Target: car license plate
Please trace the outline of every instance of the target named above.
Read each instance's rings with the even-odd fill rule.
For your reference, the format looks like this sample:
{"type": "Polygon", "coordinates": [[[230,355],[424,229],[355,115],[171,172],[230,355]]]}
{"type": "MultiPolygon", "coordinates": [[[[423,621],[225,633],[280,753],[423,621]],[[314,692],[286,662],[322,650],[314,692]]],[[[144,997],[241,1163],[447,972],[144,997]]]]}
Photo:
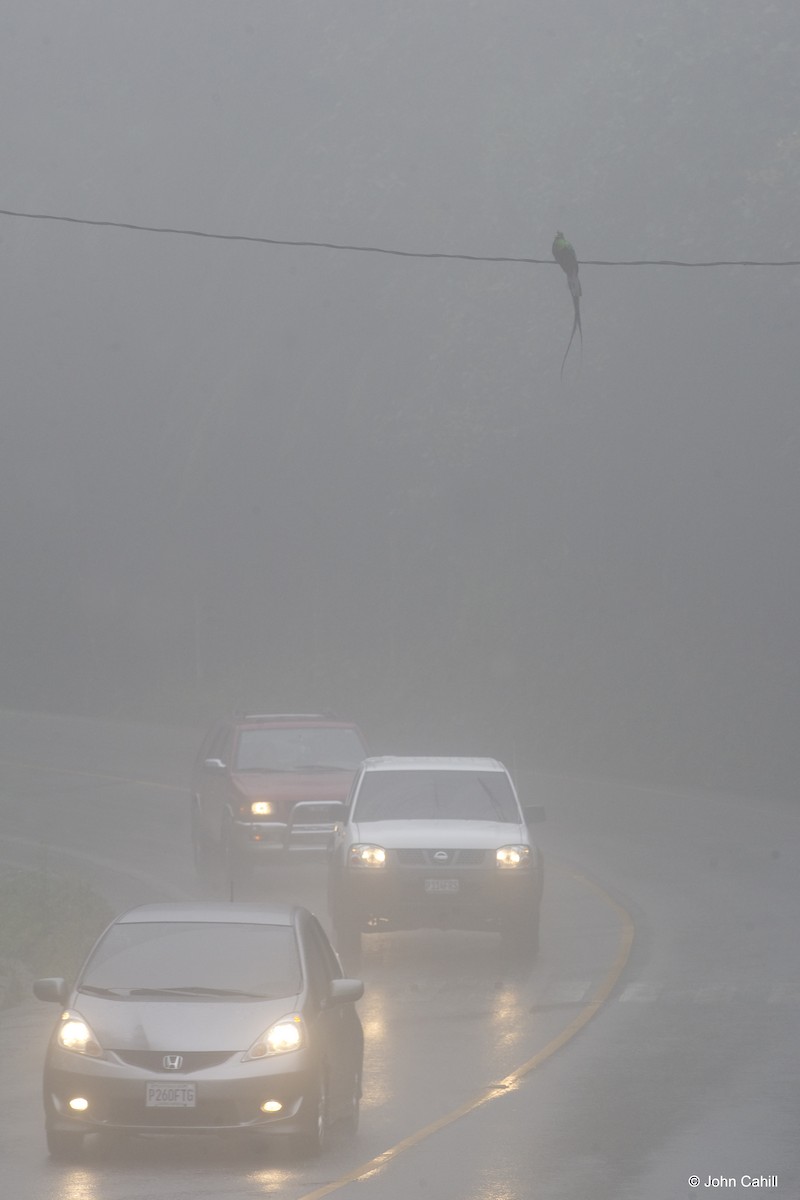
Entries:
{"type": "Polygon", "coordinates": [[[196,1085],[192,1083],[168,1084],[150,1082],[146,1083],[146,1107],[196,1107],[196,1085]]]}
{"type": "Polygon", "coordinates": [[[425,879],[425,893],[452,894],[459,892],[459,879],[425,879]]]}

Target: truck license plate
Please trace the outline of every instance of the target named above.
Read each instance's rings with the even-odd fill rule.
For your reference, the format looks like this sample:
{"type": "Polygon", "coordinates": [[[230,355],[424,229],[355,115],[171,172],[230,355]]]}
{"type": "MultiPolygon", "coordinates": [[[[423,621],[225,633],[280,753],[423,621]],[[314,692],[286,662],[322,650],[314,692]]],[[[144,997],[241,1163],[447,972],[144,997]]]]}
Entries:
{"type": "Polygon", "coordinates": [[[425,879],[425,889],[426,893],[442,893],[453,894],[459,891],[459,879],[425,879]]]}
{"type": "Polygon", "coordinates": [[[192,1083],[169,1084],[169,1085],[149,1081],[146,1085],[146,1107],[196,1107],[196,1085],[192,1083]]]}

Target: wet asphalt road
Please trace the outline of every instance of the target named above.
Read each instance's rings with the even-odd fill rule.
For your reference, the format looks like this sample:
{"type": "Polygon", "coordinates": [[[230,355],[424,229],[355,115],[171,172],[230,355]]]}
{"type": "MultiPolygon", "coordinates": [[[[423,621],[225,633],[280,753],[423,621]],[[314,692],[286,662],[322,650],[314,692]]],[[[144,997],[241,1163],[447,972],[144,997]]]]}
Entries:
{"type": "MultiPolygon", "coordinates": [[[[113,1200],[335,1195],[345,1200],[405,1200],[411,1194],[456,1200],[673,1198],[724,1190],[750,1194],[763,1177],[762,1195],[800,1197],[797,1145],[800,995],[800,890],[797,881],[800,822],[792,806],[719,796],[677,794],[532,775],[520,778],[521,789],[548,808],[540,839],[549,859],[541,954],[529,971],[508,963],[492,936],[428,933],[377,936],[367,942],[362,971],[367,991],[359,1007],[368,1043],[361,1131],[354,1141],[339,1140],[318,1162],[298,1162],[265,1146],[200,1137],[87,1143],[84,1160],[74,1167],[51,1164],[44,1151],[39,1092],[42,1053],[54,1011],[34,1000],[0,1014],[0,1149],[4,1196],[36,1200],[113,1200]],[[633,927],[634,945],[620,975],[633,927]]],[[[118,909],[155,899],[201,895],[188,843],[186,780],[196,736],[135,726],[0,714],[0,862],[88,878],[118,909]]],[[[293,862],[257,876],[253,893],[296,898],[326,918],[323,866],[293,862]]]]}

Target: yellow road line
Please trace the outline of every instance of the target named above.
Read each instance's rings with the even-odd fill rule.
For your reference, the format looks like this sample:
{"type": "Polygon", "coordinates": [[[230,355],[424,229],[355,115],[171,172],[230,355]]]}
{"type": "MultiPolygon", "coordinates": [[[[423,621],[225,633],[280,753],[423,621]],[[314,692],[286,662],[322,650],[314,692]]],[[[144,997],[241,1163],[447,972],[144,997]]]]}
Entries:
{"type": "Polygon", "coordinates": [[[491,1085],[481,1094],[414,1133],[338,1180],[302,1196],[299,1200],[320,1200],[351,1183],[360,1182],[375,1175],[405,1151],[419,1144],[437,1132],[493,1100],[518,1088],[523,1079],[570,1041],[597,1013],[610,997],[628,962],[635,935],[635,923],[627,910],[597,884],[577,872],[568,871],[574,878],[594,891],[613,908],[620,920],[621,926],[618,948],[612,965],[592,996],[572,1022],[540,1051],[499,1082],[491,1085]]]}

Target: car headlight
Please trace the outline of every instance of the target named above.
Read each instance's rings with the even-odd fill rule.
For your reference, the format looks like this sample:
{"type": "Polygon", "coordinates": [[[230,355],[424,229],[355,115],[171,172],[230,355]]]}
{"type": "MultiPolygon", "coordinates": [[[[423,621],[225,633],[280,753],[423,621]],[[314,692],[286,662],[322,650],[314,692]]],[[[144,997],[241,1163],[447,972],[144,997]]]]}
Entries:
{"type": "Polygon", "coordinates": [[[503,869],[517,869],[527,867],[531,864],[531,850],[529,846],[521,844],[503,846],[497,849],[496,854],[497,866],[503,869]]]}
{"type": "Polygon", "coordinates": [[[352,844],[349,849],[349,862],[351,866],[373,868],[380,868],[385,866],[387,857],[385,849],[379,845],[369,844],[352,844]]]}
{"type": "Polygon", "coordinates": [[[62,1014],[61,1022],[57,1030],[56,1039],[59,1046],[66,1050],[93,1057],[101,1057],[104,1052],[93,1032],[87,1024],[78,1014],[67,1011],[62,1014]]]}
{"type": "Polygon", "coordinates": [[[256,800],[251,803],[250,808],[251,815],[256,816],[267,816],[273,814],[273,806],[271,802],[264,800],[256,800]]]}
{"type": "Polygon", "coordinates": [[[300,1049],[307,1043],[302,1016],[297,1013],[292,1013],[273,1023],[253,1044],[245,1055],[243,1061],[255,1060],[274,1055],[282,1054],[300,1049]]]}

